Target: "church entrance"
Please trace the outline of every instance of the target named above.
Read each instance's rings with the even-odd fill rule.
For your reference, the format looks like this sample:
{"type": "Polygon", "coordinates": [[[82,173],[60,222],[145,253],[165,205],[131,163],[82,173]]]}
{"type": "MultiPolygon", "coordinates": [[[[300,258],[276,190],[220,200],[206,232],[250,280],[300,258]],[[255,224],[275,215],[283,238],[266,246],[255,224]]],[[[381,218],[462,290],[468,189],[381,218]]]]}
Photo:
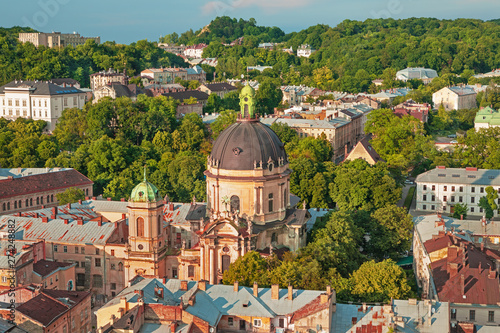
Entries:
{"type": "Polygon", "coordinates": [[[229,269],[230,263],[230,256],[228,255],[223,255],[222,258],[222,273],[229,269]]]}

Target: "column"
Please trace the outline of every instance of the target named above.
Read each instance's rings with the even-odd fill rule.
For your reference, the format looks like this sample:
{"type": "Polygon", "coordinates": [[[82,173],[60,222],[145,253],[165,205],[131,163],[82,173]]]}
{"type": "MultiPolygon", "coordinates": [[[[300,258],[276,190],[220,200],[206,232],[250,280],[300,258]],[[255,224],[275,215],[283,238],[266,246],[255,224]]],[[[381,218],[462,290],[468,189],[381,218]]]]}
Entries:
{"type": "Polygon", "coordinates": [[[216,200],[216,207],[217,207],[216,211],[219,212],[220,212],[220,197],[219,199],[220,193],[220,188],[218,183],[218,179],[217,182],[216,188],[217,196],[213,199],[216,200]]]}
{"type": "Polygon", "coordinates": [[[263,187],[259,187],[260,191],[260,214],[263,215],[264,213],[264,194],[263,187]]]}
{"type": "Polygon", "coordinates": [[[254,189],[254,208],[253,212],[256,216],[258,214],[259,210],[258,197],[258,193],[259,189],[260,188],[256,187],[254,189]]]}
{"type": "Polygon", "coordinates": [[[209,260],[210,264],[209,271],[209,280],[210,284],[214,284],[214,279],[215,281],[214,274],[214,250],[211,245],[209,248],[209,260]]]}
{"type": "Polygon", "coordinates": [[[279,202],[279,207],[278,211],[282,211],[284,209],[283,200],[283,187],[284,183],[280,183],[278,192],[279,192],[278,198],[279,202]]]}
{"type": "Polygon", "coordinates": [[[205,266],[205,245],[200,240],[200,280],[205,279],[205,270],[204,272],[205,266]]]}

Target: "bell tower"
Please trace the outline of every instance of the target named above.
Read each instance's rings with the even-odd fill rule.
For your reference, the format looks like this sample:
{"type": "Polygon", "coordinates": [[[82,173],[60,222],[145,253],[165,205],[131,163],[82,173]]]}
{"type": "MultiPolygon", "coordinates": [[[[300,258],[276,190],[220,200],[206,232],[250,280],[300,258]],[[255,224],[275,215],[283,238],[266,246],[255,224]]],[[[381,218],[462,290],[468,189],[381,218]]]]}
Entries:
{"type": "Polygon", "coordinates": [[[255,109],[256,105],[255,98],[255,90],[250,86],[247,84],[242,90],[240,94],[240,99],[241,117],[244,118],[254,118],[255,114],[255,109]]]}

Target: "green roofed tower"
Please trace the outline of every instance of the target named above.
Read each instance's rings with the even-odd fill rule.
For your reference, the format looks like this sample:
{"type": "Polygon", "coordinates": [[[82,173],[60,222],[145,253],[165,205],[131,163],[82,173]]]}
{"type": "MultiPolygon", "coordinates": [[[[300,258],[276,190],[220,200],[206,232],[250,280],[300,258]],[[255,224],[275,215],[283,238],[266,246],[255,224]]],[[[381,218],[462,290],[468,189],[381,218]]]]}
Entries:
{"type": "Polygon", "coordinates": [[[241,117],[244,118],[254,118],[255,114],[256,103],[255,100],[255,91],[252,87],[247,84],[241,91],[240,95],[240,99],[241,117]]]}
{"type": "Polygon", "coordinates": [[[162,199],[160,195],[159,191],[156,186],[147,181],[146,176],[146,168],[144,168],[144,180],[140,183],[133,189],[131,194],[130,201],[135,202],[156,202],[162,199]]]}

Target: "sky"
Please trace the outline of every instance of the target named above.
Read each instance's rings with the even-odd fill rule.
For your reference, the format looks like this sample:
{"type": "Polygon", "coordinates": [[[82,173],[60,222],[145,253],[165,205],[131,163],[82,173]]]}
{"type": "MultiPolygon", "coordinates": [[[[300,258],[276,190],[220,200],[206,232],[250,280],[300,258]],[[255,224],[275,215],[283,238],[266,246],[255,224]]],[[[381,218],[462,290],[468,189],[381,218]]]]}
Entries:
{"type": "Polygon", "coordinates": [[[271,26],[278,26],[286,32],[299,31],[313,25],[322,24],[334,26],[346,19],[363,20],[370,18],[384,18],[433,17],[442,19],[473,18],[486,20],[500,18],[500,0],[494,0],[308,0],[154,0],[140,1],[96,0],[25,0],[4,2],[0,14],[0,27],[29,26],[41,32],[77,32],[84,36],[100,36],[102,42],[109,40],[128,44],[135,41],[145,39],[156,41],[162,36],[174,32],[181,33],[191,29],[195,31],[210,23],[217,16],[227,16],[248,19],[252,17],[256,19],[258,25],[271,26]]]}

